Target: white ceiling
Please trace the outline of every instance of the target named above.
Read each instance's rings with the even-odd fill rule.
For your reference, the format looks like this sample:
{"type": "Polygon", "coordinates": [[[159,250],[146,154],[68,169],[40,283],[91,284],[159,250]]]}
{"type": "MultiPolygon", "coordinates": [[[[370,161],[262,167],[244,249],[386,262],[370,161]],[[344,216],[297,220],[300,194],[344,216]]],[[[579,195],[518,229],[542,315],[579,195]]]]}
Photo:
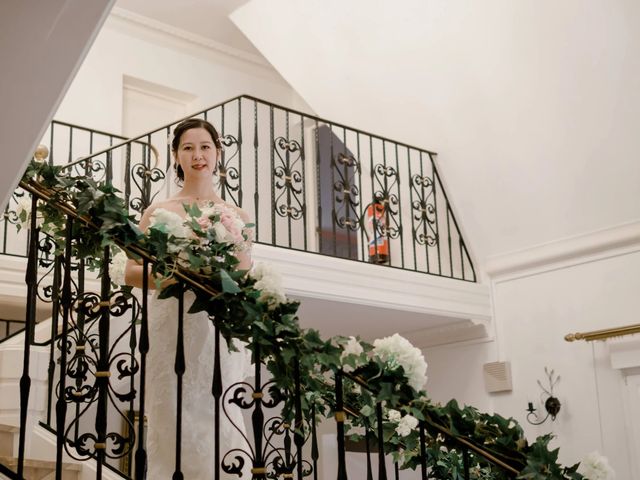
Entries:
{"type": "Polygon", "coordinates": [[[318,3],[292,0],[118,0],[118,6],[255,54],[258,50],[320,116],[439,152],[438,164],[469,246],[478,260],[640,220],[640,54],[640,3],[634,0],[486,0],[400,0],[326,0],[318,3]],[[235,9],[232,19],[244,34],[227,17],[235,9]]]}
{"type": "Polygon", "coordinates": [[[229,19],[229,14],[248,0],[117,0],[115,6],[135,13],[176,27],[194,34],[202,36],[252,54],[260,54],[253,45],[229,19]]]}

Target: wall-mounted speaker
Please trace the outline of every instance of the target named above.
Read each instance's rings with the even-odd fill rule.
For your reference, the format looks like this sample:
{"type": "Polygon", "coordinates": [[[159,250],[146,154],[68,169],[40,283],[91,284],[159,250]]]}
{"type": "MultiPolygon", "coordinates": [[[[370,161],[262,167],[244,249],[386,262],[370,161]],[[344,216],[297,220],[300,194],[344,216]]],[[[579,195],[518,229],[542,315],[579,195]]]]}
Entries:
{"type": "Polygon", "coordinates": [[[483,364],[484,381],[486,390],[489,393],[506,392],[512,391],[511,367],[509,362],[492,362],[483,364]]]}

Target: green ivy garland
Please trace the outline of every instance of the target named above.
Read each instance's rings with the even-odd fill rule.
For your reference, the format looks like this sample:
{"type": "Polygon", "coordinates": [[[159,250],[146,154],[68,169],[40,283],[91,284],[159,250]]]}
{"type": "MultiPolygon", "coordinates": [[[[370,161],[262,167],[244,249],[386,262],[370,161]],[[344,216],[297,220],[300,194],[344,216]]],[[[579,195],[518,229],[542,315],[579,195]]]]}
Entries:
{"type": "MultiPolygon", "coordinates": [[[[234,269],[237,261],[233,255],[226,255],[223,263],[226,268],[217,269],[205,278],[209,292],[180,283],[171,285],[161,292],[163,297],[177,296],[181,289],[192,289],[197,297],[189,312],[206,311],[215,318],[222,335],[227,339],[236,338],[259,345],[261,355],[277,387],[286,391],[294,391],[294,359],[298,359],[303,391],[302,407],[307,419],[313,407],[316,415],[327,417],[333,413],[334,391],[328,380],[331,374],[345,369],[345,404],[358,415],[349,417],[347,424],[354,439],[362,435],[363,428],[376,424],[375,406],[378,401],[385,405],[385,420],[383,424],[383,440],[387,450],[406,468],[415,468],[420,465],[418,428],[398,434],[401,422],[413,418],[449,435],[430,435],[427,439],[427,453],[431,467],[430,478],[462,479],[463,461],[457,437],[466,437],[467,441],[519,469],[519,479],[581,479],[585,477],[576,472],[578,465],[564,467],[557,462],[558,450],[549,450],[550,435],[541,436],[531,444],[524,438],[522,429],[515,420],[479,412],[474,407],[460,407],[454,399],[444,406],[431,402],[424,391],[419,392],[409,385],[403,367],[390,364],[371,354],[373,346],[361,341],[362,353],[344,355],[348,339],[340,336],[324,341],[316,330],[300,329],[297,316],[298,302],[287,301],[274,307],[258,300],[261,292],[255,288],[256,279],[234,269]]],[[[118,244],[123,247],[141,247],[156,259],[152,270],[159,275],[176,270],[175,259],[167,250],[168,235],[156,229],[151,235],[144,235],[137,226],[118,190],[109,184],[99,183],[87,177],[73,176],[61,167],[33,161],[29,166],[20,184],[48,192],[50,200],[38,204],[38,216],[42,218],[42,230],[51,235],[60,251],[64,248],[66,215],[58,205],[67,205],[92,223],[79,221],[73,223],[73,238],[83,238],[82,242],[73,242],[74,256],[85,259],[93,269],[101,268],[102,249],[118,244]]],[[[507,479],[506,473],[496,471],[480,455],[469,455],[472,479],[507,479]]],[[[284,414],[292,416],[292,406],[288,403],[284,414]]]]}

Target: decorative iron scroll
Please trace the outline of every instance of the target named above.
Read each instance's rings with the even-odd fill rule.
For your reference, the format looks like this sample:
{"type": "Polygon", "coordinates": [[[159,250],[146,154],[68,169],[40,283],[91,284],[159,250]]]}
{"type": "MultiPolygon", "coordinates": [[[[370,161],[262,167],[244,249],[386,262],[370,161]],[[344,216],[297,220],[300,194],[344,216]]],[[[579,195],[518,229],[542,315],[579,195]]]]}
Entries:
{"type": "MultiPolygon", "coordinates": [[[[274,409],[284,403],[284,397],[271,380],[259,388],[247,382],[238,382],[228,387],[222,397],[222,407],[224,415],[245,440],[246,448],[234,448],[225,453],[221,462],[221,468],[225,473],[243,478],[242,474],[250,469],[244,465],[252,465],[251,472],[260,471],[262,476],[256,477],[272,479],[284,478],[288,475],[292,475],[298,464],[292,449],[292,443],[293,427],[279,416],[274,415],[262,422],[262,409],[274,409]],[[251,442],[244,430],[232,420],[228,407],[246,410],[254,410],[253,421],[254,436],[258,435],[262,438],[260,451],[256,451],[257,445],[251,442]],[[255,412],[259,412],[257,418],[255,412]]],[[[303,476],[310,476],[313,472],[313,467],[306,459],[303,463],[303,476]]]]}
{"type": "Polygon", "coordinates": [[[336,193],[335,198],[333,214],[335,224],[340,228],[356,231],[361,227],[361,219],[357,208],[360,204],[359,196],[360,192],[356,182],[357,175],[360,171],[360,164],[354,156],[339,153],[332,163],[335,173],[338,177],[333,186],[336,193]]]}
{"type": "Polygon", "coordinates": [[[374,177],[376,185],[376,189],[373,196],[376,203],[384,205],[385,222],[376,223],[376,228],[381,235],[393,239],[399,238],[402,228],[399,219],[399,200],[397,192],[398,188],[398,173],[395,168],[381,164],[377,164],[374,168],[374,177]]]}
{"type": "Polygon", "coordinates": [[[238,163],[241,144],[235,136],[228,134],[220,137],[220,141],[225,148],[222,152],[220,160],[217,167],[218,183],[220,190],[220,194],[223,200],[227,200],[228,195],[236,206],[240,205],[239,193],[241,192],[240,185],[240,175],[238,163]],[[231,151],[230,155],[227,154],[227,150],[231,151]],[[235,147],[232,151],[230,148],[235,147]]]}
{"type": "Polygon", "coordinates": [[[130,175],[133,182],[139,190],[140,195],[131,199],[129,204],[133,210],[142,213],[152,202],[157,195],[158,191],[152,195],[152,185],[165,179],[165,173],[160,169],[156,167],[150,168],[144,163],[137,163],[132,166],[130,175]]]}
{"type": "Polygon", "coordinates": [[[434,185],[433,180],[429,177],[416,174],[411,178],[411,187],[417,199],[412,201],[413,219],[413,236],[415,241],[422,245],[435,246],[438,242],[438,235],[436,219],[436,210],[434,202],[434,185]]]}
{"type": "Polygon", "coordinates": [[[304,153],[299,143],[295,140],[288,140],[282,137],[277,137],[274,142],[274,150],[279,160],[280,164],[274,166],[273,172],[275,188],[278,192],[275,198],[274,207],[279,216],[297,220],[303,217],[305,209],[304,203],[303,178],[299,168],[302,165],[304,153]],[[291,154],[295,154],[295,159],[291,161],[291,154]]]}
{"type": "Polygon", "coordinates": [[[67,338],[61,338],[58,344],[59,349],[65,348],[69,358],[64,374],[70,379],[62,393],[59,382],[56,393],[58,397],[63,396],[64,401],[77,407],[77,412],[65,429],[65,449],[72,458],[79,460],[85,460],[101,450],[107,458],[120,458],[129,454],[135,443],[135,428],[126,413],[137,392],[132,380],[139,370],[138,361],[134,353],[137,342],[135,327],[140,308],[137,299],[126,291],[114,291],[105,301],[96,293],[91,292],[83,294],[74,302],[71,314],[69,333],[67,338]],[[95,413],[92,408],[98,400],[98,379],[107,377],[108,386],[108,399],[119,418],[128,425],[126,437],[119,431],[106,432],[105,441],[100,443],[96,431],[82,431],[95,423],[90,420],[95,413]],[[109,317],[121,317],[130,312],[132,316],[131,321],[121,334],[110,344],[109,357],[105,363],[109,368],[105,371],[99,371],[100,358],[98,322],[104,309],[108,309],[109,317]]]}
{"type": "Polygon", "coordinates": [[[76,175],[86,176],[91,178],[97,182],[105,180],[107,168],[105,163],[95,158],[92,158],[73,166],[72,168],[76,175]]]}

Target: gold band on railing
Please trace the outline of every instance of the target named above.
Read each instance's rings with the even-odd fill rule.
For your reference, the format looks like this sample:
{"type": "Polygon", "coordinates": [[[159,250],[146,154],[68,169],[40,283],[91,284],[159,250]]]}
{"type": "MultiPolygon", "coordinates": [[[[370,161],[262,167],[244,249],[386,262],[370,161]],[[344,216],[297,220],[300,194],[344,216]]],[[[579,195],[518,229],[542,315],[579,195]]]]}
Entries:
{"type": "Polygon", "coordinates": [[[621,327],[615,327],[607,329],[596,330],[587,332],[579,332],[568,334],[564,337],[567,342],[571,342],[581,340],[589,341],[604,340],[609,338],[618,337],[640,333],[640,323],[621,327]]]}
{"type": "Polygon", "coordinates": [[[283,475],[282,473],[282,478],[294,478],[294,477],[293,473],[284,473],[283,475]]]}
{"type": "Polygon", "coordinates": [[[252,393],[252,398],[255,399],[262,399],[264,395],[263,396],[263,392],[260,391],[252,393]]]}
{"type": "Polygon", "coordinates": [[[77,345],[76,347],[76,351],[84,351],[86,347],[85,345],[77,345]]]}
{"type": "Polygon", "coordinates": [[[260,474],[266,474],[267,472],[267,471],[266,467],[255,467],[251,469],[251,473],[255,475],[260,474]]]}
{"type": "Polygon", "coordinates": [[[95,443],[94,448],[97,450],[102,450],[106,449],[106,443],[95,443]]]}
{"type": "Polygon", "coordinates": [[[76,397],[80,397],[83,396],[83,395],[82,391],[76,390],[75,389],[72,393],[72,395],[76,397]]]}
{"type": "Polygon", "coordinates": [[[108,300],[104,300],[106,301],[101,301],[92,307],[91,311],[94,313],[98,312],[101,309],[105,308],[109,308],[111,305],[110,301],[108,300]]]}
{"type": "Polygon", "coordinates": [[[94,375],[95,375],[96,378],[101,378],[110,377],[111,375],[110,371],[96,371],[94,375]]]}
{"type": "Polygon", "coordinates": [[[335,418],[336,422],[340,423],[344,423],[346,419],[346,416],[344,411],[336,411],[334,417],[335,415],[335,418]]]}

